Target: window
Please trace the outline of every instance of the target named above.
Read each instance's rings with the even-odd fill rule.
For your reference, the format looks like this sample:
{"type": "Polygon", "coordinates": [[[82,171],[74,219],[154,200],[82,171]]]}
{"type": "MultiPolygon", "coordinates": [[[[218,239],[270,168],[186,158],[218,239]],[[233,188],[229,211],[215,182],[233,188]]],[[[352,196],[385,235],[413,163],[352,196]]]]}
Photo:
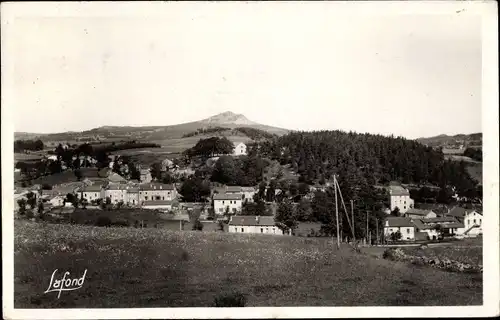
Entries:
{"type": "Polygon", "coordinates": [[[261,231],[262,234],[264,230],[263,228],[260,229],[261,231]]]}
{"type": "Polygon", "coordinates": [[[476,224],[476,219],[475,220],[474,218],[473,223],[476,224]]]}
{"type": "Polygon", "coordinates": [[[479,224],[481,224],[482,220],[483,219],[479,219],[479,224]]]}
{"type": "Polygon", "coordinates": [[[224,204],[225,203],[223,199],[222,204],[224,204]]]}
{"type": "Polygon", "coordinates": [[[406,206],[404,206],[405,211],[406,210],[406,206]]]}
{"type": "Polygon", "coordinates": [[[244,232],[244,228],[241,228],[241,232],[244,232]]]}
{"type": "Polygon", "coordinates": [[[407,228],[407,233],[410,233],[410,228],[407,228]]]}
{"type": "Polygon", "coordinates": [[[147,201],[148,200],[148,196],[145,196],[145,200],[147,201]]]}

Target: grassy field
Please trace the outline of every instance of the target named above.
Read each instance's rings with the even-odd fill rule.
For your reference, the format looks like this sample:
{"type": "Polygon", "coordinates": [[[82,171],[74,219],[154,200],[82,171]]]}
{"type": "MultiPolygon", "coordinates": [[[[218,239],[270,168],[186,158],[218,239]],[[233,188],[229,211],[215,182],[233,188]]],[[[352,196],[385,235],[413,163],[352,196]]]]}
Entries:
{"type": "Polygon", "coordinates": [[[426,267],[411,267],[406,264],[378,259],[346,249],[335,250],[330,239],[324,239],[196,232],[180,232],[157,229],[130,229],[41,224],[15,221],[15,285],[14,304],[16,308],[165,307],[212,307],[217,296],[239,293],[246,297],[246,306],[404,306],[427,305],[482,305],[482,276],[477,275],[450,273],[426,267]],[[62,272],[69,271],[72,277],[80,277],[87,268],[87,275],[82,289],[62,293],[59,300],[54,292],[44,294],[55,268],[62,272]]]}
{"type": "MultiPolygon", "coordinates": [[[[482,239],[480,238],[472,238],[463,240],[450,242],[449,244],[445,244],[438,246],[431,246],[426,248],[414,247],[401,247],[406,254],[417,256],[425,256],[431,258],[446,258],[464,263],[476,265],[482,265],[483,258],[482,239]]],[[[387,248],[385,247],[364,247],[362,249],[365,253],[375,257],[382,257],[383,253],[387,248]]]]}

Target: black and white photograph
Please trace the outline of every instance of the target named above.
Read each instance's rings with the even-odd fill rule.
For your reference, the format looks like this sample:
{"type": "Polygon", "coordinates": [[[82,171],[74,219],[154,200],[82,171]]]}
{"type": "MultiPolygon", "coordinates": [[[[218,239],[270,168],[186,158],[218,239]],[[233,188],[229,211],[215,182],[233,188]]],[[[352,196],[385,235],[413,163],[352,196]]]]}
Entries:
{"type": "Polygon", "coordinates": [[[499,310],[498,38],[497,3],[492,1],[232,2],[80,2],[2,3],[2,200],[4,317],[9,319],[138,318],[227,318],[496,316],[499,310]]]}

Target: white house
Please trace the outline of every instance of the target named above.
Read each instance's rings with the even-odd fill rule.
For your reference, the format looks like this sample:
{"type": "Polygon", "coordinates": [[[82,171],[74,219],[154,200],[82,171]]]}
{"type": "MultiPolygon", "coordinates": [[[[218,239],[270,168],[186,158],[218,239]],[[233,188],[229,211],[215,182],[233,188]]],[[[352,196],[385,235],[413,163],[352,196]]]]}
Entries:
{"type": "Polygon", "coordinates": [[[101,185],[90,185],[83,188],[82,187],[81,194],[81,199],[85,199],[89,202],[104,198],[105,192],[101,185]]]}
{"type": "Polygon", "coordinates": [[[404,188],[400,186],[389,186],[390,202],[390,211],[394,211],[396,207],[398,208],[400,213],[404,213],[414,206],[414,200],[410,198],[409,190],[404,188]]]}
{"type": "Polygon", "coordinates": [[[177,198],[177,191],[173,184],[151,183],[147,183],[139,185],[139,199],[140,203],[147,201],[171,201],[177,198]]]}
{"type": "Polygon", "coordinates": [[[389,217],[385,220],[384,231],[384,235],[386,239],[391,240],[391,234],[395,233],[399,231],[401,234],[401,240],[406,241],[411,241],[415,240],[415,226],[410,218],[400,217],[389,217]]]}
{"type": "Polygon", "coordinates": [[[457,235],[461,237],[475,237],[482,234],[482,226],[483,214],[479,210],[471,209],[467,209],[460,207],[454,207],[445,214],[446,217],[451,216],[457,218],[463,225],[463,229],[458,229],[457,235]]]}
{"type": "Polygon", "coordinates": [[[150,170],[151,169],[140,169],[140,179],[141,183],[150,183],[152,180],[152,176],[150,170]]]}
{"type": "Polygon", "coordinates": [[[478,235],[482,235],[482,223],[483,217],[482,212],[481,212],[474,210],[466,213],[464,217],[464,229],[463,235],[466,237],[477,237],[478,235]]]}
{"type": "Polygon", "coordinates": [[[213,198],[214,208],[214,212],[217,214],[223,214],[226,212],[226,208],[229,208],[229,212],[233,213],[236,212],[241,212],[242,208],[242,194],[234,194],[222,193],[220,194],[214,194],[213,198]]]}
{"type": "Polygon", "coordinates": [[[52,197],[48,202],[54,207],[60,207],[64,206],[64,199],[66,199],[62,196],[54,196],[56,197],[52,197]]]}
{"type": "Polygon", "coordinates": [[[247,155],[247,145],[242,142],[238,142],[240,143],[233,143],[234,148],[233,150],[233,154],[234,156],[247,155]]]}
{"type": "Polygon", "coordinates": [[[231,216],[228,227],[228,232],[233,233],[248,233],[267,234],[282,235],[286,234],[279,228],[275,224],[274,218],[269,216],[231,216]]]}
{"type": "Polygon", "coordinates": [[[136,206],[140,204],[139,189],[138,187],[130,186],[127,190],[126,199],[126,203],[133,206],[136,206]]]}
{"type": "Polygon", "coordinates": [[[110,198],[112,204],[116,204],[120,202],[126,203],[127,199],[127,189],[129,186],[122,184],[111,184],[105,189],[104,193],[104,197],[106,198],[110,198]]]}
{"type": "Polygon", "coordinates": [[[254,201],[253,198],[257,191],[256,188],[252,187],[242,187],[241,190],[241,192],[243,196],[242,198],[245,203],[245,201],[249,202],[253,202],[254,201]]]}

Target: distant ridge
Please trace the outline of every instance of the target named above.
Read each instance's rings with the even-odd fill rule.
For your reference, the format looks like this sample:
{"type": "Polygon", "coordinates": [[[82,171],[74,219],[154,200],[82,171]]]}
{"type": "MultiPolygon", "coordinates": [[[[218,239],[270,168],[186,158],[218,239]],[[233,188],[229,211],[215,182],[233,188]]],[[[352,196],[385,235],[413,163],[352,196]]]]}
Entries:
{"type": "Polygon", "coordinates": [[[15,132],[15,139],[40,139],[43,141],[52,141],[77,140],[88,139],[92,140],[119,139],[130,139],[146,141],[171,139],[180,138],[184,135],[202,128],[213,127],[225,127],[230,128],[245,127],[254,128],[278,135],[284,135],[290,130],[261,124],[250,120],[242,114],[238,114],[228,111],[207,118],[197,121],[165,126],[113,126],[107,125],[80,132],[67,132],[44,134],[21,132],[15,132]]]}

